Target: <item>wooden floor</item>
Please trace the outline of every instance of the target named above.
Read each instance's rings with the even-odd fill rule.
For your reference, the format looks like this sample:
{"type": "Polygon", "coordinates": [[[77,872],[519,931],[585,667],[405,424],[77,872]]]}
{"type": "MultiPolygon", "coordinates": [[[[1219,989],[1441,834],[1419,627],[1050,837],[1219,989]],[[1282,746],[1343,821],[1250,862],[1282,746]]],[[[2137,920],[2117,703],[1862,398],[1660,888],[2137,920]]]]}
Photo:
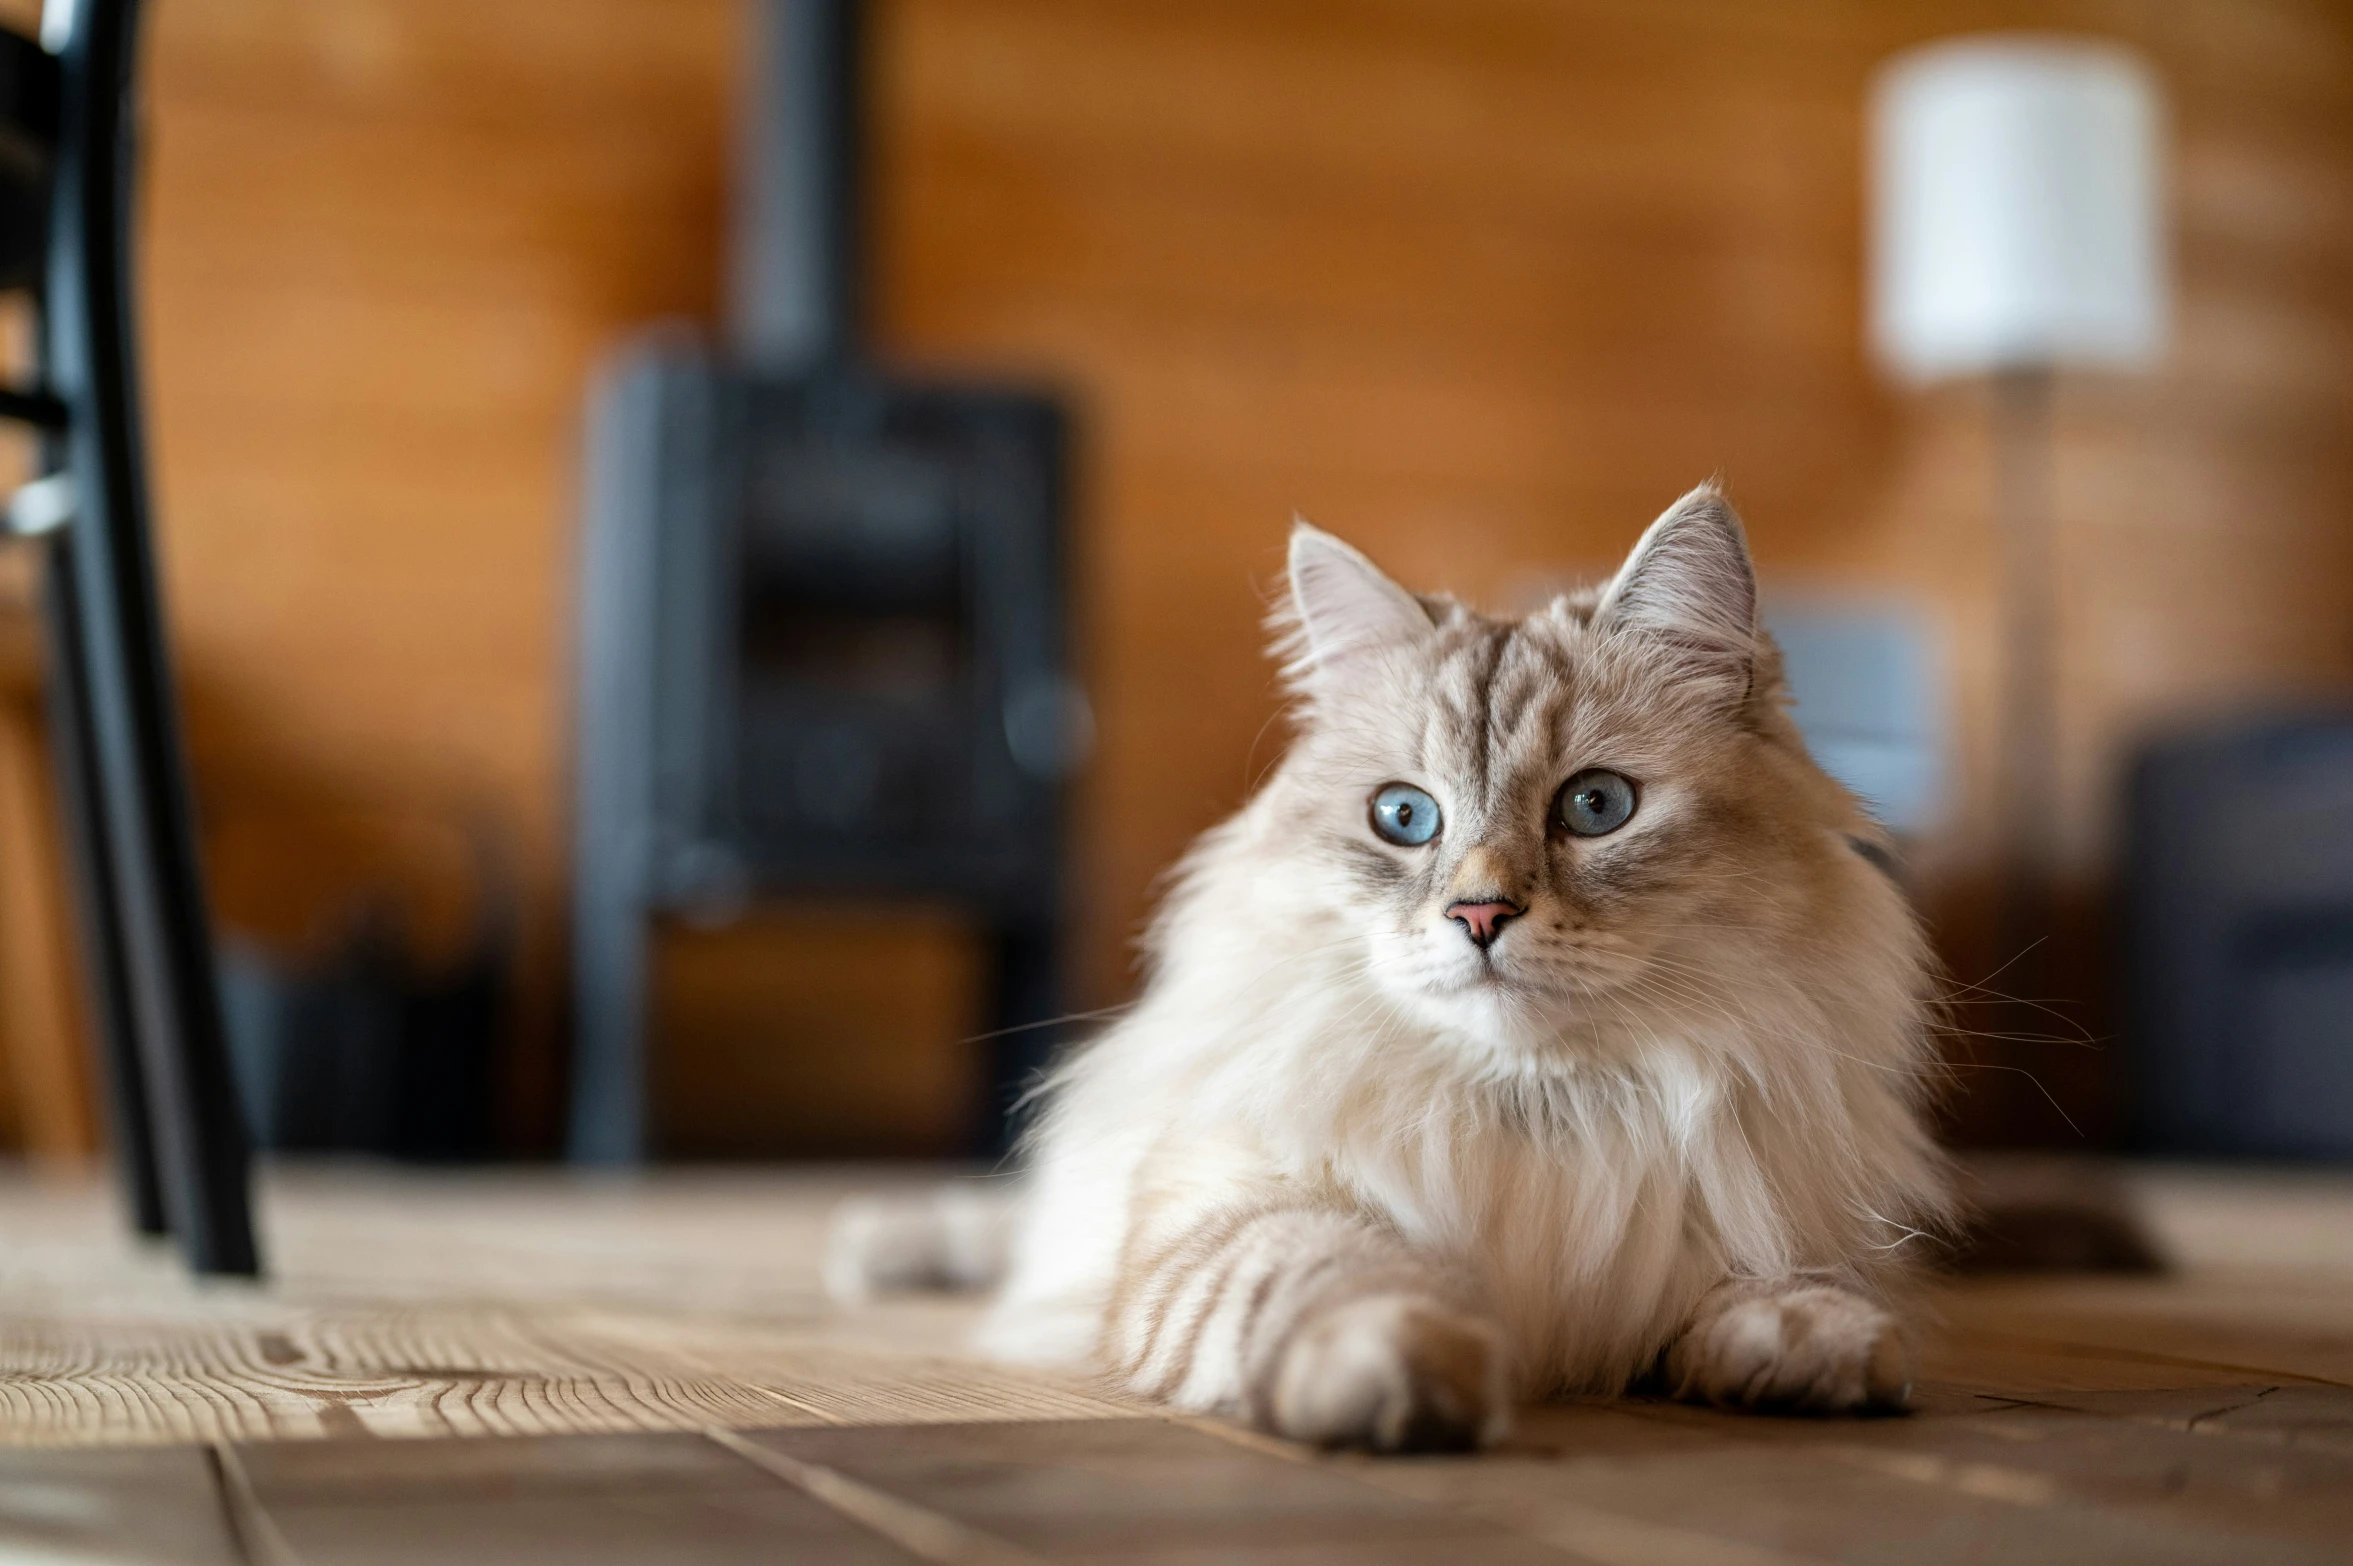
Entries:
{"type": "Polygon", "coordinates": [[[1867,1422],[1742,1418],[1650,1402],[1528,1409],[1507,1448],[1476,1458],[1388,1460],[1317,1456],[1205,1422],[1164,1419],[1079,1383],[991,1369],[958,1353],[969,1306],[931,1300],[836,1312],[816,1288],[813,1242],[831,1197],[873,1175],[667,1175],[641,1181],[318,1169],[274,1174],[264,1192],[274,1279],[265,1287],[187,1284],[167,1256],[129,1244],[102,1189],[12,1181],[0,1185],[0,1562],[731,1562],[1589,1562],[1644,1566],[1762,1566],[1798,1562],[2353,1561],[2353,1178],[2137,1171],[2131,1184],[2180,1265],[2168,1278],[1977,1281],[1944,1287],[1916,1414],[1867,1422]]]}

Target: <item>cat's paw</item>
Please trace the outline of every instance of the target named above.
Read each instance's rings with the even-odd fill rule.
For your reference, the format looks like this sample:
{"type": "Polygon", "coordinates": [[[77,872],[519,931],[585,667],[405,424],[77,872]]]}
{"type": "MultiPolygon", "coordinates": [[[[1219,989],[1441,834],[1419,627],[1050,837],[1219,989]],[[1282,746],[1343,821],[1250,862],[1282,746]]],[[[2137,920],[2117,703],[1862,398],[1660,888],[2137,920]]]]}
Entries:
{"type": "Polygon", "coordinates": [[[1849,1290],[1823,1283],[1747,1292],[1702,1315],[1669,1351],[1666,1368],[1676,1396],[1726,1407],[1816,1413],[1854,1413],[1898,1411],[1909,1401],[1911,1353],[1895,1318],[1881,1306],[1849,1290]]]}
{"type": "Polygon", "coordinates": [[[1500,1439],[1508,1427],[1511,1406],[1501,1333],[1484,1321],[1426,1296],[1387,1294],[1360,1297],[1315,1313],[1299,1326],[1275,1366],[1263,1418],[1275,1434],[1320,1445],[1386,1452],[1468,1450],[1500,1439]]]}
{"type": "Polygon", "coordinates": [[[820,1270],[828,1294],[840,1305],[859,1305],[882,1293],[917,1290],[958,1291],[986,1289],[1002,1275],[1014,1211],[1011,1196],[1004,1190],[947,1184],[925,1192],[850,1196],[831,1215],[820,1270]]]}

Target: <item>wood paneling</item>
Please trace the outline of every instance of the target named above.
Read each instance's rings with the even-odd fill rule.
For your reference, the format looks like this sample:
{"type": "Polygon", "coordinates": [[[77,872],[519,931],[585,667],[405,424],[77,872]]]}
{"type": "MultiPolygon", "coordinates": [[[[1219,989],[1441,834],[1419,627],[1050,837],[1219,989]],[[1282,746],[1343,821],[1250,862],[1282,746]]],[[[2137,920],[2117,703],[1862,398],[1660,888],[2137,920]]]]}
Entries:
{"type": "MultiPolygon", "coordinates": [[[[1980,895],[2007,810],[2057,814],[2073,911],[2065,977],[2082,1027],[2098,1032],[2097,911],[2122,755],[2145,729],[2201,708],[2346,691],[2353,670],[2353,158],[2353,29],[2342,11],[2297,4],[1697,4],[1636,8],[1489,0],[1439,9],[1390,2],[1091,6],[1068,0],[895,6],[886,127],[884,337],[906,355],[1033,363],[1081,390],[1093,442],[1084,598],[1105,741],[1090,788],[1086,937],[1096,998],[1116,992],[1153,871],[1242,795],[1273,699],[1253,625],[1294,510],[1344,533],[1411,581],[1497,599],[1531,574],[1606,568],[1663,502],[1712,471],[1732,483],[1768,577],[1909,599],[1943,641],[1958,728],[1952,815],[1918,853],[1922,890],[1957,975],[1975,981],[2000,968],[1980,895]],[[1879,384],[1862,346],[1861,103],[1874,62],[1909,42],[1995,24],[2119,35],[2152,58],[2171,96],[2179,288],[2177,349],[2155,377],[2065,381],[2058,405],[2063,796],[2001,801],[1988,771],[1996,658],[1986,410],[1981,390],[1904,397],[1879,384]]],[[[2070,1135],[2044,1089],[2093,1137],[2114,1123],[2111,1058],[2057,1042],[1980,1045],[1987,1071],[1964,1073],[1960,1126],[1974,1135],[2070,1135]]]]}
{"type": "MultiPolygon", "coordinates": [[[[63,813],[52,765],[44,669],[40,573],[35,555],[22,550],[0,555],[0,1137],[43,1165],[65,1170],[89,1158],[99,1144],[92,1093],[96,1075],[83,1008],[87,992],[79,967],[78,932],[68,895],[63,813]]],[[[12,481],[15,452],[0,450],[0,483],[12,481]]]]}
{"type": "Polygon", "coordinates": [[[217,901],[226,924],[291,946],[327,932],[356,890],[387,883],[446,924],[466,889],[464,860],[413,851],[420,840],[487,828],[519,868],[528,909],[515,1136],[544,1146],[556,1104],[571,547],[578,419],[590,368],[619,335],[665,315],[708,315],[715,292],[736,15],[728,0],[556,0],[489,7],[456,0],[235,0],[153,7],[144,291],[163,546],[217,901]]]}
{"type": "Polygon", "coordinates": [[[818,914],[768,910],[719,929],[671,928],[662,936],[653,1027],[661,1045],[650,1062],[656,1149],[669,1157],[756,1157],[785,1149],[816,1156],[951,1156],[969,1147],[986,1063],[967,1039],[985,1006],[983,951],[960,922],[945,914],[905,908],[837,906],[818,914]]]}
{"type": "MultiPolygon", "coordinates": [[[[2058,812],[2079,899],[2097,899],[2119,755],[2143,728],[2187,709],[2353,687],[2353,22],[2309,0],[1692,1],[1632,7],[1593,0],[883,0],[876,30],[876,334],[898,360],[1038,374],[1070,390],[1083,416],[1079,604],[1103,743],[1084,790],[1077,875],[1078,1005],[1119,998],[1154,876],[1196,831],[1236,804],[1277,741],[1256,620],[1290,515],[1304,511],[1419,583],[1497,597],[1530,573],[1606,566],[1664,501],[1711,472],[1731,481],[1768,574],[1907,596],[1942,632],[1960,730],[1957,809],[1920,864],[1955,969],[1974,979],[1998,963],[1973,914],[2001,810],[2058,812]],[[2088,29],[2123,37],[2156,61],[2173,102],[2180,287],[2178,347],[2161,375],[2061,389],[2062,799],[1996,801],[1984,768],[1993,664],[1983,407],[1972,392],[1900,398],[1877,383],[1861,346],[1861,101],[1872,63],[1906,42],[1987,24],[2088,29]]],[[[573,446],[585,372],[616,334],[659,314],[707,315],[714,299],[738,20],[729,0],[220,0],[156,6],[146,282],[166,557],[225,918],[291,940],[385,859],[253,828],[315,816],[487,817],[514,842],[533,910],[517,1134],[544,1141],[555,1105],[573,446]]],[[[2111,1079],[2101,1055],[2026,1047],[2019,1057],[2097,1134],[2111,1079]]],[[[1994,1072],[1971,1080],[1975,1130],[2032,1129],[2033,1086],[1994,1072]]],[[[810,1036],[854,1037],[857,1004],[810,1036]]]]}

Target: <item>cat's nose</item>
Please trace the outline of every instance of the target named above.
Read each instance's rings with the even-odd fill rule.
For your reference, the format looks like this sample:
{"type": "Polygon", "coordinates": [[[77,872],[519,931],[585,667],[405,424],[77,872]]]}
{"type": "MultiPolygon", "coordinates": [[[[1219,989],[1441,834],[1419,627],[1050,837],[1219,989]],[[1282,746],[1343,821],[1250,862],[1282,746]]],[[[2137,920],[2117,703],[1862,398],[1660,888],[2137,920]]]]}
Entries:
{"type": "Polygon", "coordinates": [[[1521,915],[1525,909],[1510,902],[1500,900],[1478,901],[1462,900],[1448,905],[1444,911],[1445,917],[1461,924],[1474,945],[1482,950],[1491,945],[1506,922],[1521,915]]]}

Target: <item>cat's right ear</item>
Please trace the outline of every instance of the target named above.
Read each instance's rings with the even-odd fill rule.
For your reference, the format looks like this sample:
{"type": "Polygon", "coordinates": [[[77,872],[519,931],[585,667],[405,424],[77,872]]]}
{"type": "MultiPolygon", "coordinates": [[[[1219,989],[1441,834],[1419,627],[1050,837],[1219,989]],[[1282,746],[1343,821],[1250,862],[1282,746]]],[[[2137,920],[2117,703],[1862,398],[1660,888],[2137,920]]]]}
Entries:
{"type": "Polygon", "coordinates": [[[1364,654],[1415,642],[1430,635],[1433,623],[1420,601],[1385,575],[1362,552],[1302,520],[1295,520],[1289,544],[1287,616],[1289,673],[1298,680],[1326,673],[1364,654]]]}

